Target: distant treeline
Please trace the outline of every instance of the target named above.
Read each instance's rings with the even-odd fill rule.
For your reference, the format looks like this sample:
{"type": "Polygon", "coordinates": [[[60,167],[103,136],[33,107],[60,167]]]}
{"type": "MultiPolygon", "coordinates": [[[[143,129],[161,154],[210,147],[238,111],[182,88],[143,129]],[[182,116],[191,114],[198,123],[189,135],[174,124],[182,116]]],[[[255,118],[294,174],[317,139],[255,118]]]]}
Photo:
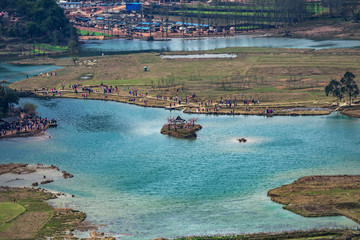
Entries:
{"type": "Polygon", "coordinates": [[[65,15],[63,9],[60,8],[54,0],[0,0],[0,38],[17,38],[28,43],[42,42],[43,43],[49,43],[53,45],[67,45],[71,44],[74,45],[77,37],[76,32],[65,15]]]}
{"type": "Polygon", "coordinates": [[[176,17],[183,22],[188,22],[218,26],[230,27],[231,26],[237,27],[242,26],[274,26],[294,23],[302,21],[306,19],[335,17],[347,20],[356,20],[360,19],[360,0],[247,0],[239,2],[227,2],[218,0],[214,0],[209,4],[205,3],[196,5],[184,3],[178,5],[164,4],[163,5],[153,4],[149,6],[145,6],[145,12],[147,16],[156,15],[160,15],[161,19],[165,21],[170,18],[176,17]]]}

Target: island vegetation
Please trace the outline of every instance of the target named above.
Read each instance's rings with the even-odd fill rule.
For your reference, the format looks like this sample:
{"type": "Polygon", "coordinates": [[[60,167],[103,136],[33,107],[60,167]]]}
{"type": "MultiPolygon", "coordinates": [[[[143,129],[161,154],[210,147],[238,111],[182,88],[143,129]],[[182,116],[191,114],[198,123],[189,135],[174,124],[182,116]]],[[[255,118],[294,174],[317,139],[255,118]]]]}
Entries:
{"type": "Polygon", "coordinates": [[[160,132],[167,135],[179,138],[191,139],[195,139],[197,137],[196,132],[197,131],[203,128],[201,127],[203,126],[194,123],[199,120],[196,118],[192,118],[186,121],[179,116],[177,117],[170,117],[168,118],[168,122],[163,126],[160,132]]]}

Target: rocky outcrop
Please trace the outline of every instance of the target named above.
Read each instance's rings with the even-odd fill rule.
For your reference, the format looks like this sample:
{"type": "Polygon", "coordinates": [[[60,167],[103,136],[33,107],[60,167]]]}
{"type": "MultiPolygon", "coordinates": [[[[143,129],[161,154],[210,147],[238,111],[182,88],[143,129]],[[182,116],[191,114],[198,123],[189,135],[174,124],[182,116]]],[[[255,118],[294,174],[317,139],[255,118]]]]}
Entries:
{"type": "Polygon", "coordinates": [[[198,124],[196,124],[190,128],[185,128],[185,124],[181,125],[181,124],[175,128],[169,127],[166,125],[164,125],[160,132],[161,134],[165,134],[174,137],[186,139],[194,139],[197,137],[196,132],[197,131],[203,128],[202,127],[202,126],[198,124]]]}
{"type": "Polygon", "coordinates": [[[54,182],[54,180],[48,179],[43,181],[42,180],[41,184],[47,184],[53,182],[54,182]]]}
{"type": "Polygon", "coordinates": [[[74,177],[73,176],[72,174],[65,172],[67,171],[62,171],[63,176],[65,179],[70,178],[74,177]]]}

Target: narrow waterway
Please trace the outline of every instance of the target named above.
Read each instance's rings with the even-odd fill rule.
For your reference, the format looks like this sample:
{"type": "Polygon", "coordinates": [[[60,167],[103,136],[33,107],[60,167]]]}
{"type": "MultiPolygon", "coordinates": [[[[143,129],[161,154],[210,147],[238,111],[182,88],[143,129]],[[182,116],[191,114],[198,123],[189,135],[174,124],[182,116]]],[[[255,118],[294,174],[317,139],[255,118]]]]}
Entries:
{"type": "Polygon", "coordinates": [[[283,48],[308,48],[312,49],[341,48],[360,48],[360,40],[330,40],[318,41],[307,39],[263,37],[259,36],[241,35],[242,36],[228,37],[213,37],[196,39],[185,39],[179,38],[171,39],[171,41],[148,41],[136,39],[132,40],[118,39],[98,41],[94,40],[87,41],[81,45],[80,52],[81,57],[82,56],[109,54],[128,53],[150,51],[193,51],[208,50],[232,47],[260,47],[283,48]]]}

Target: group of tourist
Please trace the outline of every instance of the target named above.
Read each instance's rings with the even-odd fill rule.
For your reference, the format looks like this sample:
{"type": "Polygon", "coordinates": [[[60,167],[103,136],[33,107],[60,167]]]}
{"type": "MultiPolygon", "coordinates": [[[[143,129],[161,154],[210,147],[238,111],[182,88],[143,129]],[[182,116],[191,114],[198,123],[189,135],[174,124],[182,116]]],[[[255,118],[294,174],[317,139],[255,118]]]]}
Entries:
{"type": "Polygon", "coordinates": [[[22,119],[18,119],[9,123],[7,123],[0,125],[0,137],[8,137],[15,136],[19,134],[24,133],[34,134],[41,131],[46,130],[49,126],[57,124],[57,120],[53,119],[42,118],[36,115],[30,115],[28,116],[27,116],[22,119]]]}
{"type": "MultiPolygon", "coordinates": [[[[196,107],[196,112],[217,112],[224,108],[230,109],[234,108],[238,105],[238,101],[234,100],[226,99],[221,96],[218,102],[214,103],[212,99],[200,100],[198,99],[195,94],[188,96],[173,96],[159,94],[155,96],[157,101],[162,101],[169,102],[168,105],[170,109],[184,105],[186,106],[194,102],[199,107],[196,107]]],[[[84,87],[80,82],[79,84],[69,85],[69,88],[73,90],[78,95],[78,90],[81,86],[82,94],[82,98],[87,98],[93,92],[102,94],[101,99],[105,100],[108,99],[108,94],[115,94],[119,95],[121,91],[117,86],[109,86],[102,84],[100,86],[101,89],[94,90],[93,88],[89,87],[84,87]]],[[[131,90],[127,87],[128,88],[123,88],[125,96],[130,95],[128,102],[133,103],[137,102],[137,97],[148,97],[148,92],[144,93],[139,93],[137,89],[131,90]]],[[[62,95],[61,91],[58,91],[54,88],[49,90],[42,88],[43,95],[48,95],[55,96],[55,94],[59,94],[59,96],[63,96],[62,95]]],[[[249,100],[240,100],[244,105],[248,106],[251,104],[255,105],[261,102],[258,100],[253,99],[249,100]]],[[[148,105],[148,99],[140,99],[140,101],[144,103],[144,105],[148,105]]],[[[181,89],[177,87],[172,90],[177,92],[178,94],[181,89]]],[[[171,89],[166,89],[166,92],[170,94],[171,89]]],[[[246,107],[246,111],[250,111],[249,107],[246,107]]],[[[242,98],[245,98],[244,93],[242,98]]]]}

